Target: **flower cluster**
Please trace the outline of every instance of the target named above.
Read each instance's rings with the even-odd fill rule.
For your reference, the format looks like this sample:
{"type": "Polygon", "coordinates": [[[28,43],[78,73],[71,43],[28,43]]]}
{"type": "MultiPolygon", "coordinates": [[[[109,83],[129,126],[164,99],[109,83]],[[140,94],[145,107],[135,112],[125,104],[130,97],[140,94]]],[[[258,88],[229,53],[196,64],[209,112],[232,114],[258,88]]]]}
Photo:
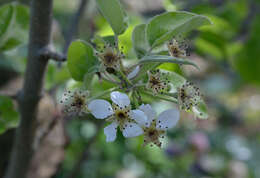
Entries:
{"type": "MultiPolygon", "coordinates": [[[[104,80],[118,86],[113,89],[111,88],[110,98],[112,102],[99,98],[106,94],[101,94],[89,97],[88,92],[83,90],[67,91],[63,94],[61,101],[64,112],[73,115],[78,115],[91,114],[97,119],[103,119],[110,123],[104,129],[107,142],[112,142],[116,140],[118,128],[122,132],[123,136],[127,138],[143,135],[144,139],[144,145],[150,144],[160,147],[162,144],[161,139],[165,137],[167,130],[173,128],[177,123],[180,117],[179,110],[174,108],[163,111],[158,116],[149,104],[142,104],[147,102],[142,100],[142,95],[147,95],[152,98],[166,100],[178,104],[180,109],[187,111],[191,111],[197,116],[201,118],[207,118],[206,114],[202,115],[199,105],[203,102],[199,89],[190,82],[174,73],[166,72],[157,68],[158,65],[148,65],[141,63],[126,67],[122,60],[126,57],[119,49],[117,42],[113,45],[107,44],[100,50],[96,50],[96,56],[100,62],[99,70],[97,73],[100,81],[104,80]],[[116,90],[124,91],[123,93],[116,90]]],[[[173,39],[167,43],[169,55],[175,58],[184,58],[188,55],[186,50],[188,46],[176,39],[173,39]]],[[[151,56],[151,62],[162,62],[153,60],[154,56],[151,56]]],[[[180,61],[184,59],[179,59],[175,61],[180,61]]]]}
{"type": "Polygon", "coordinates": [[[65,101],[71,104],[65,104],[65,112],[80,113],[86,113],[86,111],[90,113],[97,119],[107,119],[105,120],[111,123],[103,129],[106,136],[106,142],[112,142],[116,139],[117,133],[117,128],[119,128],[125,138],[135,137],[144,134],[144,145],[151,143],[153,143],[159,147],[161,147],[161,143],[160,139],[164,137],[166,130],[170,129],[176,125],[179,119],[179,111],[176,109],[170,109],[163,112],[157,117],[155,112],[149,104],[143,104],[137,109],[132,109],[130,100],[128,96],[124,93],[119,92],[115,91],[110,94],[112,104],[105,100],[101,99],[95,99],[89,102],[87,102],[85,95],[80,91],[73,91],[75,92],[68,91],[63,94],[63,98],[61,102],[65,101]]]}

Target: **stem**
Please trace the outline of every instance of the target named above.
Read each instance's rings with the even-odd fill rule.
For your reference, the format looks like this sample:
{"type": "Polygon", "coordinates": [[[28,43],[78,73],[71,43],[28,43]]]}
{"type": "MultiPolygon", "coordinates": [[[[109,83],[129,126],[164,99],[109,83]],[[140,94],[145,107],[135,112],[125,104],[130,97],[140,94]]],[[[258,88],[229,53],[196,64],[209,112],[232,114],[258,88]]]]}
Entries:
{"type": "Polygon", "coordinates": [[[20,120],[20,124],[16,131],[11,157],[5,178],[26,178],[27,171],[33,154],[33,145],[32,145],[35,135],[35,129],[37,114],[38,104],[41,97],[45,72],[48,61],[40,55],[39,56],[39,51],[49,45],[51,38],[52,10],[53,0],[32,0],[31,8],[30,27],[29,43],[28,54],[28,58],[23,88],[18,98],[18,102],[21,119],[20,120]]]}
{"type": "Polygon", "coordinates": [[[98,98],[99,98],[114,91],[120,88],[118,87],[113,87],[115,88],[111,88],[107,90],[105,90],[105,91],[98,94],[89,98],[88,100],[90,100],[90,101],[95,99],[98,98]]]}
{"type": "Polygon", "coordinates": [[[124,81],[131,86],[132,86],[132,83],[127,77],[120,69],[118,72],[124,81]]]}
{"type": "Polygon", "coordinates": [[[162,95],[159,94],[155,95],[153,95],[155,94],[149,91],[142,91],[143,93],[154,97],[160,99],[172,102],[178,104],[178,100],[177,99],[172,97],[170,98],[171,97],[166,97],[162,95]]]}

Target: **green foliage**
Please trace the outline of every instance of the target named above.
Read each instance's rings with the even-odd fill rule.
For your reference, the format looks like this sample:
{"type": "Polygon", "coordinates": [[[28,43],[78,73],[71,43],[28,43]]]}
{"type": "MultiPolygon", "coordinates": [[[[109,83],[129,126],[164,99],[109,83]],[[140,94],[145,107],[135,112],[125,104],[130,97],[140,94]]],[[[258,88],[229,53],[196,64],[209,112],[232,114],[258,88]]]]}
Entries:
{"type": "Polygon", "coordinates": [[[118,0],[111,0],[107,1],[101,0],[96,0],[98,7],[101,12],[111,26],[113,30],[116,35],[119,35],[124,33],[128,26],[128,18],[124,10],[121,6],[118,0]]]}
{"type": "Polygon", "coordinates": [[[89,72],[91,73],[93,69],[98,62],[97,58],[94,55],[94,51],[91,45],[81,40],[77,40],[77,41],[72,42],[68,50],[68,68],[73,79],[77,80],[78,81],[83,81],[84,79],[85,74],[89,72]]]}
{"type": "Polygon", "coordinates": [[[235,65],[237,69],[245,80],[251,82],[255,84],[260,85],[260,77],[259,73],[260,69],[260,63],[259,56],[260,42],[259,44],[260,38],[259,34],[260,28],[260,16],[258,16],[254,21],[252,31],[251,29],[251,34],[248,40],[245,45],[245,49],[244,47],[238,54],[234,60],[235,65]]]}
{"type": "Polygon", "coordinates": [[[163,63],[171,63],[178,64],[183,65],[181,64],[187,65],[191,65],[197,68],[198,69],[200,68],[193,62],[189,60],[173,57],[169,56],[159,55],[152,55],[150,56],[146,56],[142,58],[139,62],[139,64],[148,63],[152,63],[156,62],[163,63]]]}
{"type": "Polygon", "coordinates": [[[207,25],[211,24],[211,22],[207,17],[191,13],[185,12],[180,12],[182,11],[178,12],[168,12],[157,16],[151,19],[149,23],[147,24],[146,31],[147,38],[149,45],[153,48],[171,39],[176,35],[180,33],[183,33],[197,28],[203,25],[207,25]]]}
{"type": "Polygon", "coordinates": [[[19,122],[18,112],[15,109],[11,99],[7,97],[1,96],[0,97],[0,134],[4,133],[7,129],[14,128],[18,126],[19,122]]]}
{"type": "Polygon", "coordinates": [[[146,55],[149,49],[149,46],[146,39],[145,28],[146,30],[146,24],[141,24],[137,26],[136,26],[133,31],[132,34],[132,38],[133,48],[138,58],[140,58],[146,55]]]}
{"type": "Polygon", "coordinates": [[[25,43],[28,39],[29,18],[29,11],[28,7],[15,3],[11,3],[13,4],[8,4],[1,7],[0,10],[0,51],[3,51],[12,49],[16,47],[21,44],[25,43]]]}

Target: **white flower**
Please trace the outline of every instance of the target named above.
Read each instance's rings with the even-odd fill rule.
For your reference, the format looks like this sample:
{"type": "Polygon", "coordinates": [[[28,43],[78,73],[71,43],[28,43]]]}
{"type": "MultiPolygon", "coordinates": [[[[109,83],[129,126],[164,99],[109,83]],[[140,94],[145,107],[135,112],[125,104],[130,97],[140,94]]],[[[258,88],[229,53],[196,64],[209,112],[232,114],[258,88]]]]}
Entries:
{"type": "Polygon", "coordinates": [[[148,81],[146,85],[146,88],[152,90],[154,94],[162,93],[167,90],[169,84],[169,80],[166,78],[168,77],[162,76],[166,74],[165,73],[161,73],[159,69],[158,69],[154,71],[150,71],[146,72],[148,73],[148,81]]]}
{"type": "Polygon", "coordinates": [[[143,132],[142,128],[138,125],[140,119],[141,120],[147,120],[147,116],[142,111],[138,110],[131,111],[131,107],[129,98],[126,94],[116,91],[111,93],[111,99],[113,103],[111,104],[105,100],[100,99],[94,100],[89,103],[88,108],[94,116],[98,119],[103,119],[108,118],[108,121],[110,121],[113,123],[104,128],[104,132],[106,136],[106,140],[107,142],[111,142],[115,140],[116,138],[117,127],[119,126],[120,129],[125,137],[135,137],[140,135],[144,133],[143,132]],[[138,115],[134,113],[137,111],[138,115]]]}
{"type": "Polygon", "coordinates": [[[186,81],[178,90],[178,98],[179,104],[181,109],[188,111],[193,110],[195,112],[196,107],[199,102],[202,101],[201,95],[199,89],[190,82],[188,82],[186,81]]]}
{"type": "Polygon", "coordinates": [[[169,109],[160,113],[158,117],[156,117],[156,113],[155,112],[149,104],[144,105],[143,103],[139,108],[139,109],[145,113],[147,117],[147,121],[142,123],[140,121],[139,124],[143,127],[144,133],[144,145],[146,145],[150,143],[153,143],[159,147],[161,147],[161,143],[160,138],[164,138],[165,132],[169,129],[174,127],[177,123],[180,117],[180,112],[176,109],[169,109]]]}
{"type": "Polygon", "coordinates": [[[88,111],[86,103],[86,98],[88,97],[89,93],[88,91],[84,90],[78,90],[72,91],[68,90],[63,93],[62,98],[60,102],[63,106],[62,110],[67,113],[73,115],[82,115],[86,113],[88,113],[88,111]]]}

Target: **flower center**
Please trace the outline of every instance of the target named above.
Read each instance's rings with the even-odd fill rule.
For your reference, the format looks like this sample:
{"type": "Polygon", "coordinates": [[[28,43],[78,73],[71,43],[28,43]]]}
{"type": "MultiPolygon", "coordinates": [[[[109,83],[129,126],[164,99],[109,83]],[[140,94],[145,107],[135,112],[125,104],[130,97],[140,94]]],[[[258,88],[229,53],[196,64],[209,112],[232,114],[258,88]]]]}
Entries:
{"type": "Polygon", "coordinates": [[[74,106],[78,108],[81,108],[84,104],[84,100],[81,98],[77,96],[72,104],[72,106],[74,106]]]}
{"type": "Polygon", "coordinates": [[[128,118],[127,117],[127,116],[124,112],[120,111],[117,113],[116,112],[116,116],[120,119],[128,118]]]}
{"type": "Polygon", "coordinates": [[[113,63],[115,61],[116,57],[112,52],[106,52],[108,53],[104,54],[104,58],[106,63],[109,64],[113,63]]]}
{"type": "Polygon", "coordinates": [[[153,85],[159,85],[160,84],[160,80],[159,80],[156,78],[152,76],[150,80],[150,83],[153,85]]]}

